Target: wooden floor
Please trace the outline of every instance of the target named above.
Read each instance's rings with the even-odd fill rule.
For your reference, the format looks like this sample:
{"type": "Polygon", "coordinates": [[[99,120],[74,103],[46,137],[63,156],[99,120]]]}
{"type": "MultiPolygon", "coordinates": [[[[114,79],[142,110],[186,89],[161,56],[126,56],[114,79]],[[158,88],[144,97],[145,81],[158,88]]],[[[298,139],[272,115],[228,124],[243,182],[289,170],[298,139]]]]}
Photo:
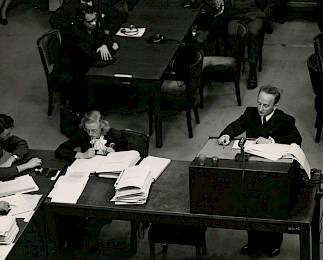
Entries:
{"type": "MultiPolygon", "coordinates": [[[[33,8],[31,4],[25,3],[14,3],[8,15],[8,26],[0,26],[0,57],[1,61],[0,68],[0,113],[11,115],[15,121],[14,133],[26,139],[31,148],[47,149],[52,150],[67,138],[59,132],[59,114],[58,99],[52,117],[47,117],[47,92],[46,81],[36,44],[37,38],[50,29],[48,12],[33,8]]],[[[282,24],[275,23],[274,33],[265,37],[263,70],[258,76],[259,85],[266,84],[271,84],[283,89],[283,94],[279,107],[296,118],[296,124],[303,138],[302,147],[312,167],[323,169],[322,153],[323,149],[323,140],[318,144],[314,142],[315,130],[314,125],[316,113],[314,109],[314,97],[306,64],[307,57],[314,52],[312,40],[319,31],[316,22],[295,18],[282,24]]],[[[256,97],[259,89],[251,90],[246,89],[246,81],[248,74],[248,67],[241,78],[241,89],[242,107],[237,107],[233,83],[215,83],[205,88],[205,108],[199,110],[201,124],[197,125],[193,122],[194,139],[188,138],[185,113],[180,113],[175,116],[163,119],[163,138],[164,144],[162,148],[155,148],[155,136],[150,137],[150,154],[152,155],[191,161],[199,151],[210,135],[218,135],[223,128],[242,113],[246,107],[256,105],[256,97]]],[[[149,249],[147,237],[139,241],[137,254],[131,257],[123,257],[124,242],[129,239],[130,223],[121,221],[114,221],[103,228],[100,239],[103,249],[98,259],[120,258],[127,259],[147,259],[149,255],[149,249]]],[[[214,229],[208,229],[207,234],[208,259],[249,259],[240,254],[240,249],[247,241],[246,232],[242,231],[214,229]]],[[[139,101],[130,108],[122,105],[128,97],[123,96],[119,106],[113,106],[106,117],[114,128],[130,128],[148,133],[148,121],[147,106],[139,101]]],[[[299,246],[298,235],[284,235],[284,240],[281,250],[281,254],[274,259],[291,260],[299,259],[299,246]]],[[[195,255],[195,247],[170,245],[167,259],[193,259],[195,255]]],[[[161,245],[157,249],[157,259],[166,259],[161,253],[161,245]]],[[[110,93],[111,97],[106,100],[113,100],[113,93],[110,93]]]]}

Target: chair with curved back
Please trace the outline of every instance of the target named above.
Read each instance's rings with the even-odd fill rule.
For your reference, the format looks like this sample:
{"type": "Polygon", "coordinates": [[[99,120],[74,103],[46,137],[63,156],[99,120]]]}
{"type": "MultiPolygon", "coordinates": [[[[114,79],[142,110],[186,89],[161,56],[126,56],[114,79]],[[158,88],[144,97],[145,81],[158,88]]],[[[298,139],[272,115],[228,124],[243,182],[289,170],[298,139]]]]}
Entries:
{"type": "Polygon", "coordinates": [[[245,46],[245,37],[247,33],[247,29],[245,25],[239,23],[238,29],[242,32],[236,36],[240,38],[237,38],[235,42],[234,50],[231,50],[231,56],[205,56],[203,64],[202,79],[199,90],[200,96],[200,107],[203,108],[204,104],[204,86],[212,82],[229,82],[233,81],[235,86],[235,91],[238,105],[241,106],[240,87],[241,61],[244,52],[245,46]]]}
{"type": "MultiPolygon", "coordinates": [[[[55,64],[58,60],[61,43],[61,36],[59,30],[55,29],[48,32],[44,34],[37,39],[37,45],[46,77],[48,90],[48,116],[52,115],[54,105],[53,104],[54,92],[61,92],[59,86],[58,82],[57,77],[53,72],[55,64]]],[[[62,101],[65,101],[63,94],[61,97],[62,101]]]]}
{"type": "MultiPolygon", "coordinates": [[[[198,88],[199,88],[202,70],[203,56],[204,56],[202,51],[187,47],[183,49],[183,53],[180,54],[181,57],[185,57],[186,65],[180,66],[181,69],[179,73],[176,73],[175,78],[184,83],[175,86],[173,85],[169,86],[165,84],[162,86],[161,101],[161,110],[166,111],[171,110],[182,111],[186,111],[187,125],[190,139],[193,137],[191,114],[191,110],[193,109],[196,123],[199,124],[198,105],[198,88]]],[[[149,109],[149,130],[150,136],[153,131],[154,111],[152,102],[150,102],[149,109]]]]}

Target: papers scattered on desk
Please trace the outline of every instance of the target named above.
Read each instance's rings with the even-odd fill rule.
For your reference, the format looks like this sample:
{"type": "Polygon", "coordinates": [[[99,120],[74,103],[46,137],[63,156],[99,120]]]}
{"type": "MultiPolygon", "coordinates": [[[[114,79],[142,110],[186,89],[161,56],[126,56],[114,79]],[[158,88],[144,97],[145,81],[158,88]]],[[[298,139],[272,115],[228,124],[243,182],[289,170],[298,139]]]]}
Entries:
{"type": "Polygon", "coordinates": [[[33,179],[32,176],[28,175],[23,175],[12,180],[3,182],[0,182],[0,197],[7,196],[13,194],[21,193],[25,193],[39,190],[39,188],[33,179]]]}
{"type": "Polygon", "coordinates": [[[68,167],[66,174],[62,176],[60,176],[51,192],[48,196],[52,202],[67,203],[77,203],[77,201],[81,195],[86,185],[89,178],[90,172],[88,171],[73,171],[76,170],[72,167],[68,167]]]}
{"type": "Polygon", "coordinates": [[[142,37],[144,34],[146,30],[146,28],[134,28],[132,29],[128,27],[123,27],[119,29],[119,30],[115,35],[119,36],[128,37],[142,37]]]}
{"type": "Polygon", "coordinates": [[[0,244],[3,244],[8,245],[12,243],[13,243],[14,240],[19,231],[19,228],[16,222],[16,218],[12,216],[1,216],[0,219],[0,244]]]}
{"type": "Polygon", "coordinates": [[[12,195],[1,198],[2,201],[7,201],[10,205],[10,210],[7,216],[13,216],[16,218],[23,218],[25,222],[28,222],[30,218],[33,214],[34,210],[37,206],[42,196],[41,194],[14,194],[16,195],[12,195]]]}
{"type": "MultiPolygon", "coordinates": [[[[311,177],[310,170],[311,169],[308,161],[303,151],[300,147],[300,146],[294,143],[290,144],[291,145],[275,143],[265,144],[257,144],[253,143],[246,143],[245,146],[245,152],[262,157],[272,160],[277,160],[281,158],[291,158],[297,160],[303,168],[307,174],[310,180],[311,177]]],[[[235,143],[239,141],[240,140],[236,140],[235,143]]]]}
{"type": "Polygon", "coordinates": [[[115,184],[115,188],[116,192],[114,197],[110,200],[117,205],[142,204],[146,203],[149,193],[150,188],[153,180],[149,166],[136,165],[136,166],[129,167],[122,172],[117,180],[115,184]]]}
{"type": "Polygon", "coordinates": [[[153,156],[146,156],[148,157],[144,158],[140,164],[140,165],[145,165],[150,167],[151,172],[153,180],[156,181],[157,179],[162,173],[169,164],[171,161],[170,159],[166,158],[157,157],[153,156]]]}

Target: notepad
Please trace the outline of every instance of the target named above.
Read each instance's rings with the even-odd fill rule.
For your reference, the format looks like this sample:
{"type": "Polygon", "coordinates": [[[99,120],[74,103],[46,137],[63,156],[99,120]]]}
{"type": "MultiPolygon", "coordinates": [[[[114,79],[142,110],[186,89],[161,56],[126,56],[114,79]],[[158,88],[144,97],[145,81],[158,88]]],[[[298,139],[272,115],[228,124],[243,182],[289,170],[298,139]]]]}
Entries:
{"type": "Polygon", "coordinates": [[[144,165],[149,166],[152,174],[152,178],[153,178],[155,182],[158,178],[170,163],[171,161],[171,159],[159,157],[151,156],[146,156],[148,157],[144,158],[140,164],[140,165],[144,165]]]}
{"type": "Polygon", "coordinates": [[[0,197],[7,196],[13,194],[21,193],[25,193],[39,190],[39,188],[33,179],[32,176],[28,175],[25,175],[17,177],[13,180],[2,182],[0,182],[0,197]]]}

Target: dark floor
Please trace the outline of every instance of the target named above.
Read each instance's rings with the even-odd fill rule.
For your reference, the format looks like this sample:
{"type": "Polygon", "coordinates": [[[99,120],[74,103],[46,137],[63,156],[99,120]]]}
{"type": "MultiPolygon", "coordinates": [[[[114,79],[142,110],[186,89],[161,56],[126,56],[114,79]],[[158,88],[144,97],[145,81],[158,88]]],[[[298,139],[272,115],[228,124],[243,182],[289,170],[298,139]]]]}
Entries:
{"type": "MultiPolygon", "coordinates": [[[[25,3],[14,3],[8,15],[8,26],[0,26],[0,60],[0,86],[1,90],[0,101],[1,112],[12,116],[15,121],[15,134],[26,139],[31,148],[46,149],[53,150],[67,138],[59,132],[59,108],[57,104],[51,117],[47,117],[47,89],[45,76],[36,45],[36,39],[50,29],[48,22],[49,16],[48,12],[33,8],[31,4],[25,3]]],[[[295,17],[283,24],[275,23],[274,33],[265,37],[263,70],[258,77],[259,84],[271,84],[282,89],[283,93],[280,108],[295,117],[297,126],[303,138],[302,147],[312,168],[323,169],[322,155],[323,147],[323,140],[318,144],[314,142],[315,131],[314,124],[315,120],[314,99],[306,64],[307,57],[314,52],[312,38],[320,32],[315,22],[295,17]]],[[[258,89],[250,90],[246,88],[247,69],[241,79],[241,89],[242,107],[237,107],[233,83],[215,83],[205,88],[205,108],[199,110],[201,123],[197,126],[193,120],[194,139],[188,138],[185,113],[180,113],[173,117],[163,120],[163,138],[164,144],[162,148],[155,148],[155,136],[150,137],[150,154],[152,155],[191,161],[199,151],[210,135],[218,135],[227,124],[236,118],[244,111],[245,107],[255,105],[258,89]]],[[[131,257],[122,257],[126,241],[129,239],[130,223],[122,221],[115,221],[103,227],[100,238],[103,249],[98,259],[118,258],[135,259],[147,259],[149,255],[149,249],[147,237],[139,241],[137,253],[131,257]]],[[[242,231],[214,229],[209,228],[207,232],[207,241],[208,253],[205,259],[249,259],[240,254],[240,249],[246,242],[247,237],[246,232],[242,231]]],[[[121,105],[117,108],[113,108],[107,117],[111,125],[117,128],[130,128],[148,133],[148,118],[146,106],[141,103],[130,109],[121,105]]],[[[275,259],[293,260],[299,258],[299,243],[298,236],[285,234],[280,256],[275,259]]],[[[168,259],[194,259],[196,250],[191,246],[180,246],[170,245],[167,256],[168,259]]],[[[161,244],[157,249],[157,259],[167,259],[161,252],[161,244]]]]}

